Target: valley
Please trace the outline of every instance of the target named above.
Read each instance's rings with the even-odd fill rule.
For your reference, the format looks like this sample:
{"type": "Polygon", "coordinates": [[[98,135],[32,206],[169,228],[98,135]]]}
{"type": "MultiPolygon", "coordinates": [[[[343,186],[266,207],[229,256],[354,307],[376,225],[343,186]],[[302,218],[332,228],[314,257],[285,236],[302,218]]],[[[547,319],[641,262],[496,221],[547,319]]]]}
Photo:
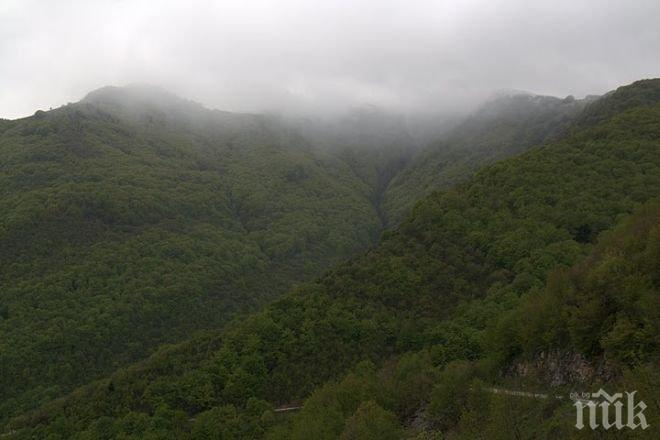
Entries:
{"type": "Polygon", "coordinates": [[[493,388],[562,393],[577,383],[571,374],[552,386],[545,370],[511,375],[513,365],[534,361],[541,353],[558,352],[577,356],[590,366],[606,362],[610,377],[585,377],[579,386],[631,384],[657,398],[657,313],[660,170],[660,80],[643,80],[600,97],[579,100],[520,94],[496,97],[425,146],[402,119],[370,108],[333,123],[214,111],[151,87],[106,88],[90,93],[83,101],[16,121],[0,121],[0,360],[0,424],[9,438],[209,438],[221,431],[221,438],[348,438],[368,420],[378,420],[385,439],[450,433],[457,438],[473,438],[480,429],[493,435],[512,422],[525,438],[570,434],[572,418],[561,418],[571,408],[553,401],[521,403],[506,393],[483,395],[493,388]],[[281,414],[275,408],[293,403],[302,409],[281,414]]]}

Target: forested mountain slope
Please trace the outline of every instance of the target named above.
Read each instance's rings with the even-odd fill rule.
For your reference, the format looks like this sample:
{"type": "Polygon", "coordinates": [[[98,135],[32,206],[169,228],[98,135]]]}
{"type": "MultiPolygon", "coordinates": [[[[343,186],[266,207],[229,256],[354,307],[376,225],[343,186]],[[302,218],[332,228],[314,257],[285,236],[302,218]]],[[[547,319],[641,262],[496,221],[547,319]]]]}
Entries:
{"type": "MultiPolygon", "coordinates": [[[[359,179],[363,181],[370,190],[369,197],[378,213],[384,227],[388,227],[388,220],[384,211],[383,201],[391,181],[406,168],[421,148],[415,136],[414,127],[400,115],[389,113],[372,105],[353,109],[344,116],[328,120],[309,120],[289,121],[308,139],[312,140],[315,144],[339,158],[348,165],[359,179]]],[[[441,126],[443,122],[437,120],[437,125],[441,126]]]]}
{"type": "MultiPolygon", "coordinates": [[[[561,266],[551,273],[544,287],[527,291],[511,310],[494,317],[477,333],[481,354],[470,359],[468,346],[460,347],[467,342],[449,338],[390,359],[379,368],[369,361],[360,363],[346,376],[316,389],[292,418],[268,427],[266,437],[271,439],[338,438],[452,438],[461,439],[562,438],[657,438],[660,432],[658,425],[658,401],[660,397],[659,346],[657,336],[660,332],[660,199],[656,198],[622,221],[614,230],[603,233],[590,255],[569,268],[561,266]],[[645,402],[647,428],[578,431],[575,427],[575,409],[570,393],[593,392],[601,388],[613,392],[636,390],[636,400],[645,402]]],[[[473,303],[455,315],[444,328],[469,329],[480,304],[473,303]]],[[[217,426],[218,409],[204,414],[206,427],[217,426]]]]}
{"type": "MultiPolygon", "coordinates": [[[[575,349],[589,359],[610,352],[612,378],[626,378],[624,371],[630,368],[644,368],[657,354],[653,309],[645,305],[657,297],[657,208],[639,206],[660,195],[660,80],[644,81],[619,89],[586,111],[607,116],[576,126],[564,138],[481,170],[466,183],[443,193],[434,193],[417,205],[398,230],[384,234],[379,245],[364,255],[339,266],[315,282],[302,285],[253,316],[233,322],[224,330],[174,347],[164,348],[143,362],[76,391],[70,395],[11,422],[15,438],[335,438],[344,432],[345,439],[378,427],[377,438],[400,438],[405,423],[410,429],[465,433],[468,439],[484,413],[494,425],[481,433],[517,429],[499,415],[517,413],[495,399],[491,409],[478,406],[488,400],[473,399],[462,407],[454,404],[461,385],[472,381],[472,367],[481,381],[499,381],[517,358],[531,356],[549,348],[575,349]],[[557,301],[549,273],[580,263],[595,247],[596,240],[628,214],[640,208],[640,223],[624,226],[622,252],[611,264],[632,264],[610,275],[624,293],[619,303],[614,301],[619,290],[603,292],[592,276],[583,288],[579,276],[568,296],[559,296],[560,306],[549,310],[549,322],[569,322],[564,333],[555,326],[545,327],[543,301],[557,301]],[[282,418],[271,411],[274,406],[311,397],[299,419],[282,418]],[[631,350],[621,345],[612,328],[625,329],[638,341],[631,350]],[[320,387],[352,370],[355,373],[341,382],[349,384],[337,392],[332,384],[320,387]],[[619,106],[634,91],[647,97],[636,105],[619,106]],[[514,325],[519,313],[534,324],[521,327],[514,325]],[[381,370],[395,375],[392,384],[372,371],[381,370]],[[593,304],[574,316],[575,302],[593,304]],[[409,422],[421,410],[425,426],[409,422]],[[472,410],[466,413],[446,412],[445,408],[472,410]],[[600,302],[599,295],[607,295],[609,300],[600,302]]],[[[594,275],[605,272],[611,260],[597,257],[614,251],[595,249],[594,275]]],[[[542,409],[527,414],[546,422],[554,414],[542,409]]]]}
{"type": "Polygon", "coordinates": [[[401,173],[396,176],[388,186],[385,194],[383,210],[390,224],[398,224],[418,200],[435,190],[446,189],[465,180],[481,167],[506,157],[521,153],[531,147],[540,145],[545,141],[560,138],[591,99],[576,100],[571,97],[565,99],[514,92],[497,96],[485,104],[456,127],[423,149],[401,173]]]}
{"type": "MultiPolygon", "coordinates": [[[[132,86],[125,88],[107,87],[90,93],[82,102],[17,121],[0,121],[0,178],[2,182],[0,225],[0,329],[5,337],[0,345],[0,359],[6,367],[0,377],[3,400],[0,407],[28,407],[143,356],[161,343],[180,340],[197,330],[221,327],[229,316],[250,309],[374,242],[388,221],[383,203],[390,183],[410,162],[419,149],[402,118],[371,107],[360,108],[328,124],[313,124],[270,116],[211,111],[151,86],[132,86]]],[[[459,160],[468,149],[463,145],[452,160],[459,160]]],[[[410,205],[413,199],[403,198],[399,211],[410,205]]],[[[485,134],[491,128],[487,123],[481,128],[485,134]]]]}
{"type": "Polygon", "coordinates": [[[310,278],[334,263],[368,246],[380,234],[381,224],[371,199],[371,190],[344,161],[312,146],[288,127],[268,117],[211,111],[152,87],[101,88],[79,103],[17,121],[1,121],[0,133],[0,419],[9,415],[12,409],[35,404],[142,357],[162,343],[188,337],[199,329],[220,328],[231,315],[249,310],[299,281],[310,278]]]}

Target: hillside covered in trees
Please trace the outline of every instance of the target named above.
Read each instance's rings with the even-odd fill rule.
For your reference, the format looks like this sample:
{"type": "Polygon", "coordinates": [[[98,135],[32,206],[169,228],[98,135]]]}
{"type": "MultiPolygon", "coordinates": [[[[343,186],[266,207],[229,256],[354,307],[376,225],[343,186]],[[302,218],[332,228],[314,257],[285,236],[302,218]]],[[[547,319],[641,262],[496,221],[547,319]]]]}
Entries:
{"type": "Polygon", "coordinates": [[[145,356],[161,343],[176,341],[201,329],[220,328],[231,315],[249,310],[342,259],[366,248],[379,235],[381,227],[366,184],[341,160],[312,146],[269,117],[210,111],[156,89],[139,87],[124,89],[105,88],[93,93],[81,102],[21,120],[3,122],[0,133],[0,361],[0,415],[5,416],[9,408],[58,396],[61,392],[145,356]]]}
{"type": "MultiPolygon", "coordinates": [[[[6,424],[8,438],[347,438],[523,438],[607,435],[603,432],[574,432],[570,402],[524,400],[487,391],[494,386],[517,387],[555,394],[579,387],[626,385],[657,410],[646,414],[653,429],[640,434],[657,439],[658,365],[658,334],[660,150],[660,80],[646,80],[622,88],[579,110],[573,102],[550,104],[570,108],[554,113],[560,122],[541,129],[541,116],[528,132],[486,159],[539,141],[542,145],[484,168],[454,188],[431,194],[418,203],[397,229],[384,231],[376,247],[339,265],[314,281],[300,284],[259,311],[180,344],[163,347],[147,359],[80,388],[31,412],[9,403],[14,418],[6,424]],[[300,413],[275,413],[276,406],[302,402],[300,413]]],[[[129,221],[114,222],[83,206],[76,214],[96,221],[80,221],[77,239],[132,233],[129,221]]],[[[75,243],[63,247],[39,240],[33,252],[44,261],[40,283],[76,254],[75,243]]],[[[2,239],[18,250],[21,240],[47,228],[9,227],[22,219],[12,208],[13,216],[2,223],[2,239]]],[[[373,214],[373,207],[361,209],[357,196],[355,210],[335,220],[353,234],[360,230],[366,243],[376,227],[357,226],[356,212],[373,214]]],[[[2,124],[3,140],[23,127],[46,126],[38,114],[33,120],[2,124]]],[[[57,232],[62,207],[33,216],[57,232]]],[[[18,298],[0,323],[4,335],[22,322],[14,312],[18,298]]],[[[4,372],[3,386],[14,386],[24,369],[4,372]]],[[[17,277],[30,266],[18,259],[4,276],[17,277]]],[[[89,305],[102,316],[113,313],[95,301],[89,305]]],[[[49,207],[43,194],[32,209],[49,207]]],[[[184,228],[173,215],[165,225],[184,228]]],[[[4,302],[32,289],[3,295],[4,302]]],[[[34,310],[50,290],[34,297],[34,310]]],[[[131,209],[112,211],[114,215],[134,215],[131,209]]],[[[19,177],[8,181],[13,185],[27,184],[19,177]]],[[[31,164],[28,172],[49,172],[31,164]]],[[[148,177],[147,167],[133,178],[148,177]]],[[[255,223],[272,228],[270,219],[255,223]]],[[[457,167],[470,168],[471,159],[457,167]]],[[[143,221],[154,215],[147,209],[143,221]]]]}
{"type": "MultiPolygon", "coordinates": [[[[0,419],[5,419],[147,356],[161,344],[181,341],[202,330],[218,330],[232,317],[258,308],[299,282],[309,280],[340,261],[371,246],[388,222],[384,203],[393,178],[408,167],[420,148],[404,120],[374,108],[357,109],[339,120],[322,122],[213,111],[150,86],[132,86],[125,88],[106,87],[93,92],[78,103],[16,121],[0,120],[0,366],[0,419]]],[[[446,180],[426,184],[446,186],[446,180]]],[[[415,195],[411,194],[403,200],[407,205],[415,195]]]]}
{"type": "Polygon", "coordinates": [[[579,100],[569,97],[564,99],[520,93],[498,95],[483,105],[473,114],[444,136],[424,148],[401,173],[394,178],[389,185],[383,207],[391,224],[396,224],[402,220],[415,203],[435,190],[449,188],[464,181],[482,166],[522,152],[529,148],[562,137],[577,116],[593,98],[579,100]]]}

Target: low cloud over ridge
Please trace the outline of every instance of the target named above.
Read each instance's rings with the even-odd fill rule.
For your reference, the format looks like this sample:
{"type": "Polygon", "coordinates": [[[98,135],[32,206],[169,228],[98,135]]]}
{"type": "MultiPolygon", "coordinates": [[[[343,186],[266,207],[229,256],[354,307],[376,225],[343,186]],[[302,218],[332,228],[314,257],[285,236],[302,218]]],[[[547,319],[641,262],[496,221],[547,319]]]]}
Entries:
{"type": "Polygon", "coordinates": [[[657,25],[660,3],[654,0],[603,1],[585,0],[528,2],[521,0],[418,1],[362,0],[319,2],[297,0],[187,1],[110,0],[53,2],[34,0],[4,0],[0,6],[0,117],[15,118],[82,98],[88,91],[105,85],[144,82],[155,84],[214,108],[237,111],[332,111],[366,103],[404,111],[443,111],[466,108],[498,89],[511,88],[556,95],[600,93],[640,78],[657,76],[660,71],[660,29],[657,25]]]}

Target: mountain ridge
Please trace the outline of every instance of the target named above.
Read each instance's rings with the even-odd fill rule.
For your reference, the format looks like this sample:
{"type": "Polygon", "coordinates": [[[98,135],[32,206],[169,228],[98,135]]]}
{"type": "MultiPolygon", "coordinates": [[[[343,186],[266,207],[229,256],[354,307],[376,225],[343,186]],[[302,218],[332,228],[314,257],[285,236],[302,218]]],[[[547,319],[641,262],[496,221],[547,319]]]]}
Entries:
{"type": "MultiPolygon", "coordinates": [[[[165,432],[200,438],[210,429],[238,437],[304,438],[313,431],[331,439],[339,435],[349,417],[354,422],[367,413],[385,417],[390,425],[416,411],[433,389],[429,422],[444,432],[456,428],[462,414],[443,410],[456,395],[451,383],[469,385],[474,371],[480,381],[493,380],[507,363],[521,353],[520,336],[511,336],[511,313],[543,286],[554,281],[548,275],[558,268],[575,264],[590,253],[598,236],[660,192],[659,119],[660,99],[652,98],[660,87],[660,79],[644,86],[653,92],[641,105],[629,107],[593,125],[569,131],[567,136],[486,167],[456,188],[431,194],[419,204],[397,230],[384,233],[378,247],[337,267],[314,282],[304,284],[248,318],[235,321],[227,330],[156,354],[140,366],[119,372],[11,423],[16,428],[26,428],[15,437],[55,433],[94,436],[124,433],[130,424],[141,435],[156,431],[165,413],[170,423],[165,432]],[[399,387],[390,400],[372,392],[382,383],[371,372],[393,357],[400,357],[405,372],[399,387]],[[266,415],[273,405],[310,397],[300,419],[288,424],[266,415]],[[335,398],[335,381],[348,374],[335,398]],[[343,401],[341,396],[357,396],[343,401]]],[[[637,88],[637,82],[604,98],[600,105],[605,107],[637,88]]],[[[551,427],[524,425],[525,417],[538,417],[532,408],[521,414],[518,428],[533,432],[551,427]]],[[[614,356],[627,355],[615,339],[604,342],[614,356]]],[[[630,319],[647,319],[644,311],[630,319]]],[[[530,346],[543,341],[532,336],[530,346]]],[[[600,321],[590,316],[589,325],[600,321]]],[[[575,339],[580,344],[593,340],[575,339]]]]}

